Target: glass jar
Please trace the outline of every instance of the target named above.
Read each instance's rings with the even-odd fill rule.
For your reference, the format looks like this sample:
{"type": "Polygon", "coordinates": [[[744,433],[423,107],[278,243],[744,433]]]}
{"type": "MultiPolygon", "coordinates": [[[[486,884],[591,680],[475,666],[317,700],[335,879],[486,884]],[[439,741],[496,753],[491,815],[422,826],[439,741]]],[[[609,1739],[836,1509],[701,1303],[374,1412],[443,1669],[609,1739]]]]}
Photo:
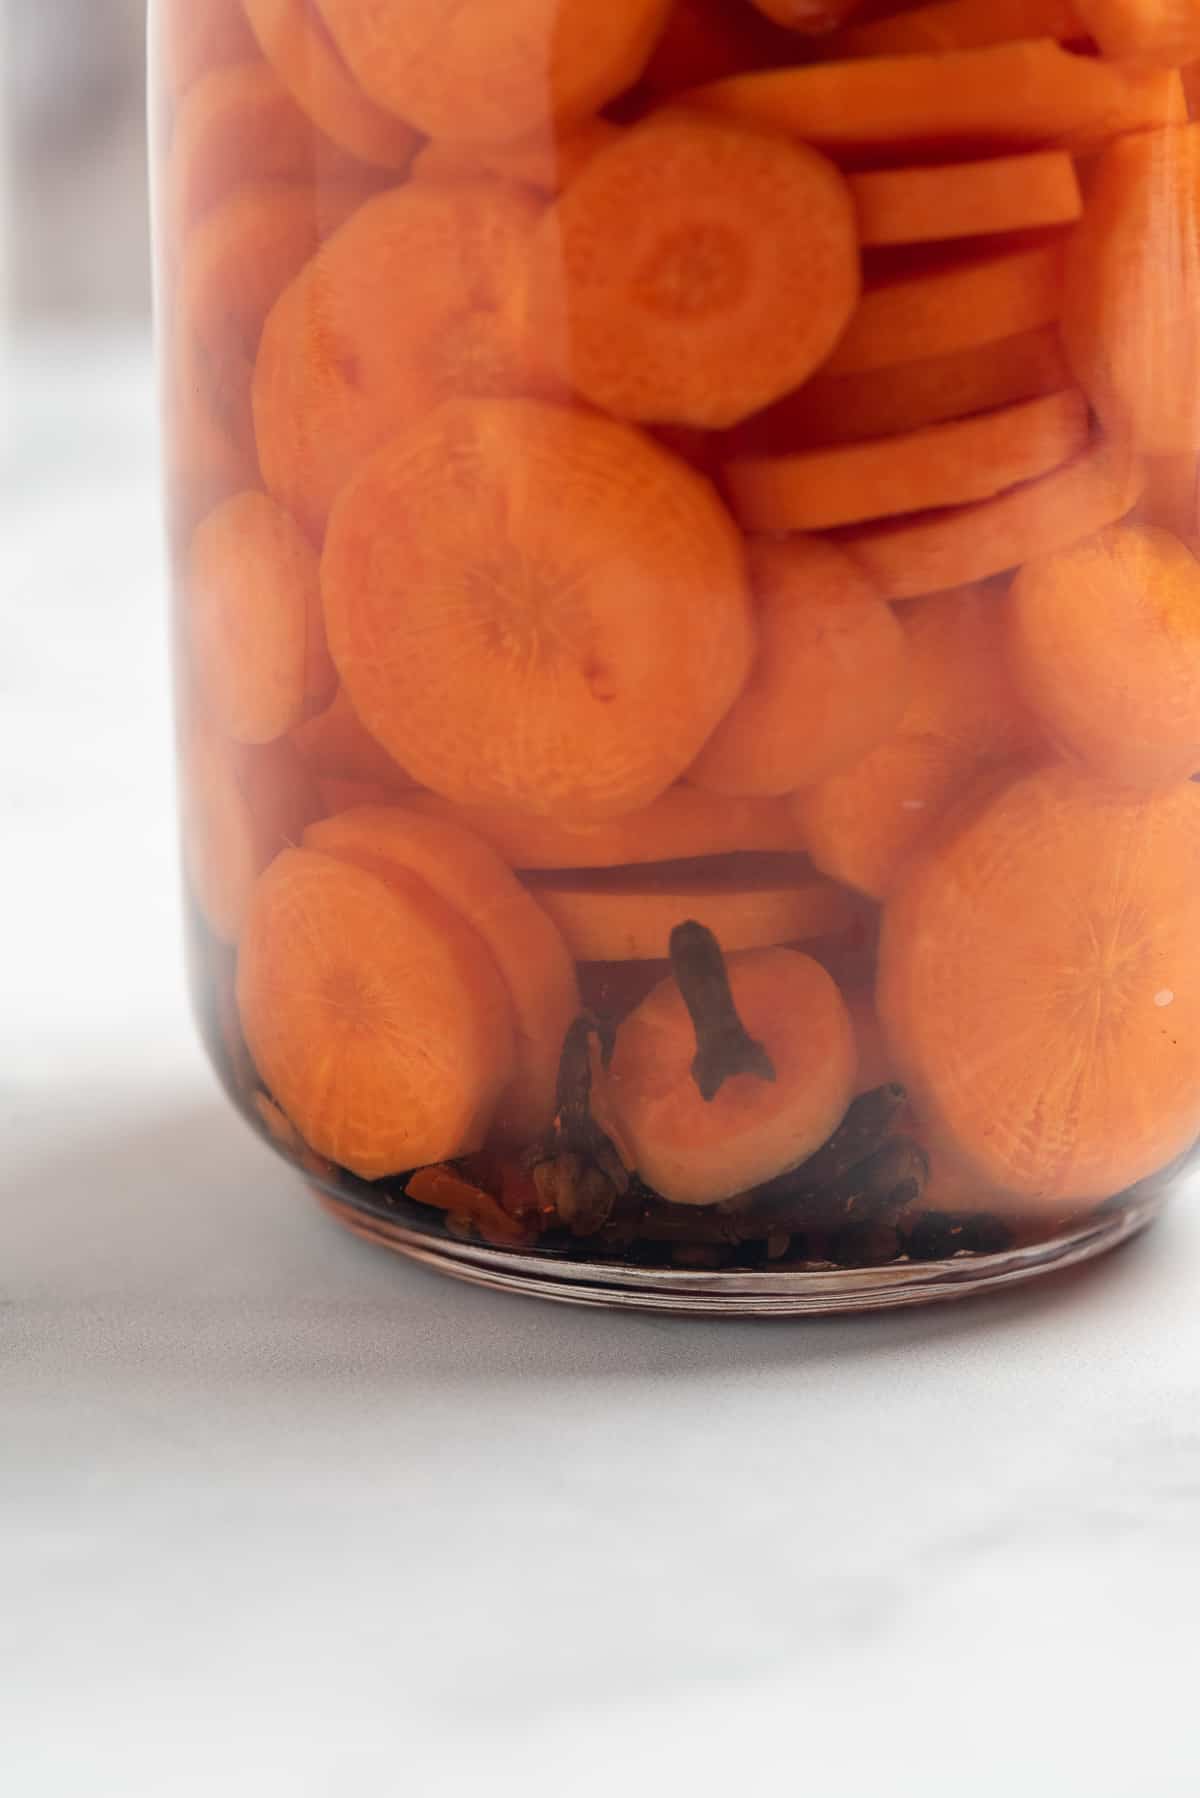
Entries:
{"type": "Polygon", "coordinates": [[[194,990],[206,1042],[232,1100],[345,1225],[461,1277],[562,1299],[678,1310],[780,1312],[882,1306],[974,1291],[1092,1255],[1146,1224],[1181,1173],[1200,1128],[1200,592],[1195,473],[1200,434],[1200,126],[1186,122],[1200,31],[1166,0],[1033,0],[1016,27],[1003,0],[910,7],[796,0],[377,0],[159,0],[152,4],[160,344],[177,649],[183,830],[194,990]]]}

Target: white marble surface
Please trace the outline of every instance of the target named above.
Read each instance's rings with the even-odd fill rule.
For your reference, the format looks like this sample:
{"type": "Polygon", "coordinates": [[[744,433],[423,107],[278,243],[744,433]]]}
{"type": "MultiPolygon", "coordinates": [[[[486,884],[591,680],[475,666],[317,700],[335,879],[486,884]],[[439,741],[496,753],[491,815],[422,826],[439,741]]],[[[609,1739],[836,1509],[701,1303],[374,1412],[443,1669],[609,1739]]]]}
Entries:
{"type": "Polygon", "coordinates": [[[0,1791],[24,1798],[49,1794],[488,1797],[711,1792],[1166,1798],[1200,1791],[1194,1607],[1200,1599],[1200,1213],[1185,1202],[1151,1235],[1088,1273],[982,1302],[881,1319],[712,1325],[561,1310],[454,1286],[354,1241],[323,1220],[221,1101],[193,1043],[181,990],[148,372],[141,346],[27,346],[9,383],[0,584],[6,628],[0,667],[0,914],[0,1791]]]}

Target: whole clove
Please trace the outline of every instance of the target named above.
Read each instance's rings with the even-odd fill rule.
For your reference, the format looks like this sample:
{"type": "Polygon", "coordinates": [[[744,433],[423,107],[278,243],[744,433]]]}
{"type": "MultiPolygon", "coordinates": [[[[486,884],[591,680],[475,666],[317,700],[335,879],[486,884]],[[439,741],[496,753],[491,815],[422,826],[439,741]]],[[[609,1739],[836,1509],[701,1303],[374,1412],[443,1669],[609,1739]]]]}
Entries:
{"type": "Polygon", "coordinates": [[[724,956],[712,931],[691,919],[672,929],[669,951],[672,970],[696,1032],[697,1051],[690,1070],[703,1100],[711,1104],[728,1078],[746,1073],[773,1083],[777,1073],[765,1046],[750,1036],[737,1013],[724,956]]]}

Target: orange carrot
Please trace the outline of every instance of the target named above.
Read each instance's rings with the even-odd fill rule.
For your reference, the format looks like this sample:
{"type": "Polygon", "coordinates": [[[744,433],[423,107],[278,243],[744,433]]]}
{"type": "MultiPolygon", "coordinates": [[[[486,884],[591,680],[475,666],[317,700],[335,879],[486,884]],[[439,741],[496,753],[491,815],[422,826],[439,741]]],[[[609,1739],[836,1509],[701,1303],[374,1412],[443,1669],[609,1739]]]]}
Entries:
{"type": "Polygon", "coordinates": [[[1009,602],[1010,651],[1023,694],[1055,742],[1097,776],[1130,786],[1170,785],[1200,771],[1200,561],[1176,536],[1151,526],[1117,525],[1060,552],[1029,563],[1016,574],[1009,602]]]}
{"type": "Polygon", "coordinates": [[[878,1004],[888,1041],[921,1114],[971,1162],[981,1179],[1023,1196],[1032,1210],[1102,1199],[1156,1170],[1190,1145],[1200,1129],[1200,977],[1193,949],[1200,929],[1200,791],[1190,782],[1150,796],[1102,785],[1061,766],[1026,774],[950,822],[888,903],[881,946],[878,1004]]]}
{"type": "Polygon", "coordinates": [[[292,730],[291,741],[302,761],[317,777],[333,777],[377,783],[394,795],[398,789],[411,789],[415,785],[410,775],[365,728],[354,709],[344,687],[338,686],[327,708],[292,730]]]}
{"type": "Polygon", "coordinates": [[[763,531],[807,531],[983,499],[1054,469],[1085,448],[1089,434],[1088,407],[1078,391],[1072,390],[896,437],[803,452],[780,458],[750,458],[729,463],[724,471],[739,519],[749,529],[763,531]]]}
{"type": "Polygon", "coordinates": [[[497,1106],[495,1130],[508,1141],[525,1144],[548,1130],[554,1114],[556,1083],[564,1038],[580,1004],[572,959],[558,931],[493,849],[458,826],[391,805],[349,811],[309,827],[303,847],[360,865],[387,881],[398,871],[418,877],[479,932],[507,985],[514,1009],[515,1042],[513,1071],[497,1106]]]}
{"type": "Polygon", "coordinates": [[[716,120],[674,112],[654,117],[593,157],[542,223],[530,282],[531,334],[557,375],[594,404],[628,418],[712,427],[730,425],[796,386],[826,357],[851,316],[860,288],[854,213],[846,183],[832,166],[814,151],[716,120]]]}
{"type": "Polygon", "coordinates": [[[814,873],[806,857],[749,855],[622,869],[525,874],[528,890],[553,919],[577,960],[612,962],[661,958],[667,954],[671,929],[684,918],[695,917],[732,950],[792,943],[835,933],[852,919],[856,904],[850,895],[814,873]]]}
{"type": "Polygon", "coordinates": [[[854,443],[868,438],[893,436],[1061,390],[1073,384],[1055,328],[1047,326],[947,354],[850,375],[816,376],[775,405],[736,429],[725,441],[734,454],[771,455],[827,444],[854,443]]]}
{"type": "Polygon", "coordinates": [[[1058,242],[954,259],[938,266],[900,274],[868,286],[849,325],[824,368],[829,375],[863,371],[950,353],[1049,324],[1058,316],[1063,273],[1063,248],[1058,242]]]}
{"type": "Polygon", "coordinates": [[[861,242],[865,247],[939,241],[1050,227],[1074,222],[1083,208],[1072,158],[1056,150],[975,162],[873,171],[847,177],[857,210],[861,242]]]}
{"type": "Polygon", "coordinates": [[[841,31],[835,42],[839,55],[870,57],[920,52],[928,53],[972,49],[1024,39],[1080,39],[1088,34],[1079,19],[1083,9],[1071,0],[933,0],[932,4],[921,5],[841,31]]]}
{"type": "Polygon", "coordinates": [[[787,852],[803,847],[787,807],[777,800],[717,797],[686,785],[673,786],[646,807],[587,829],[526,813],[480,806],[458,806],[432,793],[413,791],[403,803],[425,815],[457,822],[491,844],[511,867],[522,869],[604,868],[745,852],[787,852]]]}
{"type": "Polygon", "coordinates": [[[1084,217],[1073,235],[1067,259],[1062,322],[1064,342],[1075,374],[1105,424],[1148,454],[1175,454],[1200,449],[1200,338],[1193,323],[1200,309],[1200,125],[1134,137],[1112,144],[1101,159],[1089,187],[1084,217]]]}
{"type": "Polygon", "coordinates": [[[730,955],[727,961],[728,1006],[747,1050],[743,1058],[720,1053],[732,1032],[723,1012],[703,983],[695,993],[685,976],[662,981],[621,1025],[604,1094],[618,1140],[641,1177],[665,1198],[680,1204],[707,1205],[735,1196],[809,1157],[834,1131],[854,1093],[854,1031],[838,989],[818,963],[791,950],[773,949],[730,955]],[[713,1091],[703,1083],[707,1060],[720,1076],[723,1062],[734,1070],[713,1091]]]}
{"type": "Polygon", "coordinates": [[[265,1085],[308,1145],[369,1181],[464,1153],[482,1144],[512,1064],[513,1033],[510,998],[494,962],[477,933],[419,879],[398,875],[385,882],[357,867],[308,850],[287,850],[277,857],[254,890],[239,957],[238,999],[247,1041],[265,1085]]]}
{"type": "Polygon", "coordinates": [[[758,624],[758,655],[744,691],[689,771],[689,781],[716,794],[782,795],[809,784],[858,759],[898,725],[908,696],[904,634],[891,610],[842,552],[823,540],[794,537],[784,541],[759,540],[749,545],[749,566],[758,624]]]}
{"type": "Polygon", "coordinates": [[[373,105],[351,75],[308,0],[242,0],[245,10],[261,49],[303,111],[330,140],[363,161],[398,171],[407,169],[420,139],[416,130],[373,105]]]}
{"type": "Polygon", "coordinates": [[[1158,71],[1131,70],[1073,54],[1047,38],[939,53],[882,56],[738,76],[692,91],[687,102],[764,129],[795,135],[830,151],[861,151],[879,145],[922,146],[945,151],[957,145],[991,149],[1029,145],[1093,146],[1121,133],[1153,129],[1179,119],[1183,102],[1178,79],[1158,71]]]}
{"type": "Polygon", "coordinates": [[[259,454],[268,488],[315,531],[322,529],[334,496],[371,452],[447,398],[458,394],[520,391],[530,377],[514,313],[525,279],[528,252],[542,206],[527,190],[483,177],[470,182],[415,183],[370,200],[326,245],[281,297],[266,324],[254,380],[253,401],[259,454]],[[404,293],[403,329],[397,327],[396,293],[404,293]]]}
{"type": "Polygon", "coordinates": [[[709,484],[627,425],[533,401],[454,401],[370,460],[341,495],[330,521],[321,576],[330,646],[349,696],[367,728],[426,786],[457,802],[505,805],[585,825],[649,804],[681,775],[741,689],[752,654],[752,624],[741,540],[709,484]]]}
{"type": "Polygon", "coordinates": [[[267,743],[283,735],[305,713],[310,637],[321,632],[318,560],[313,550],[286,513],[262,493],[247,491],[224,503],[196,529],[188,555],[186,620],[192,668],[207,709],[220,730],[242,743],[267,743]]]}
{"type": "Polygon", "coordinates": [[[434,137],[476,142],[504,141],[552,120],[575,121],[601,108],[636,80],[665,21],[671,0],[610,0],[598,9],[591,0],[511,0],[498,8],[492,0],[463,0],[448,12],[444,0],[405,0],[405,5],[380,7],[376,0],[318,0],[320,13],[347,64],[363,87],[382,107],[434,137]]]}
{"type": "Polygon", "coordinates": [[[1123,517],[1136,504],[1141,488],[1140,469],[1121,451],[1103,440],[1057,471],[977,504],[847,532],[840,541],[881,592],[893,598],[910,598],[983,579],[1035,557],[1062,548],[1123,517]]]}

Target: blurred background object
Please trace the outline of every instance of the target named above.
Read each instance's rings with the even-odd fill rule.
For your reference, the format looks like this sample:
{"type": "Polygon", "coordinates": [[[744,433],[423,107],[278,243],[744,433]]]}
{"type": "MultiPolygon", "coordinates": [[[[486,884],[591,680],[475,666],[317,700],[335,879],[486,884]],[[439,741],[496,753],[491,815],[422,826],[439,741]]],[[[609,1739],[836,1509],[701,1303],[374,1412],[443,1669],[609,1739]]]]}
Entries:
{"type": "Polygon", "coordinates": [[[144,322],[150,313],[144,108],[145,0],[0,0],[0,117],[7,140],[7,242],[0,266],[7,264],[8,304],[14,323],[125,325],[144,322]]]}

